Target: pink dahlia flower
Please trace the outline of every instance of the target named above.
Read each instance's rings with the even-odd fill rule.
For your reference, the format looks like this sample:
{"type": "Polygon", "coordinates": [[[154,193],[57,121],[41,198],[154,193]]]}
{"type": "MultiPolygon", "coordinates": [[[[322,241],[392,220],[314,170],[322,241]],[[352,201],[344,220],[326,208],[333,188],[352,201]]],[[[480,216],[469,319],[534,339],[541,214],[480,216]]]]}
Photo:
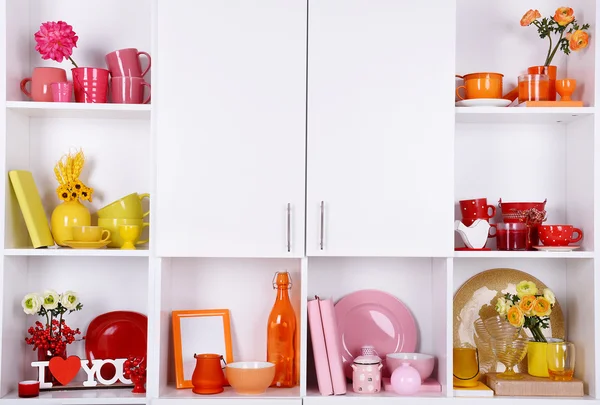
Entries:
{"type": "Polygon", "coordinates": [[[68,59],[77,67],[71,56],[73,50],[76,46],[78,38],[72,26],[62,21],[50,22],[42,23],[39,31],[35,33],[34,37],[37,44],[35,48],[41,55],[44,60],[51,59],[60,63],[64,59],[68,59]]]}

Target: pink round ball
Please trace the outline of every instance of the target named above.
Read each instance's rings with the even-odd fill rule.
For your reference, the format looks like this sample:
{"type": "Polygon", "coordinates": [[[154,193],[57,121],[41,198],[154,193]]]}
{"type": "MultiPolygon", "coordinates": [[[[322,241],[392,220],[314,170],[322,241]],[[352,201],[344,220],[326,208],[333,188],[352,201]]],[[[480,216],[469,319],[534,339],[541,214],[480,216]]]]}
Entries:
{"type": "Polygon", "coordinates": [[[419,391],[421,384],[421,378],[419,372],[413,367],[408,364],[410,363],[403,363],[400,367],[396,368],[391,376],[391,384],[394,391],[400,395],[411,395],[416,393],[419,391]]]}

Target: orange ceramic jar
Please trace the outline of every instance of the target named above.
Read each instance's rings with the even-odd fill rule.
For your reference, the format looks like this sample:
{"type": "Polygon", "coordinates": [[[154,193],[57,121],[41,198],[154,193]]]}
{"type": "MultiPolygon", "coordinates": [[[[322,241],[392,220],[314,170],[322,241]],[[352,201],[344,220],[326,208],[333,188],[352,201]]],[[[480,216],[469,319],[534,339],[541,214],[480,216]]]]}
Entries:
{"type": "Polygon", "coordinates": [[[548,75],[534,74],[520,75],[518,80],[519,96],[519,103],[527,101],[547,101],[549,97],[550,84],[548,75]]]}

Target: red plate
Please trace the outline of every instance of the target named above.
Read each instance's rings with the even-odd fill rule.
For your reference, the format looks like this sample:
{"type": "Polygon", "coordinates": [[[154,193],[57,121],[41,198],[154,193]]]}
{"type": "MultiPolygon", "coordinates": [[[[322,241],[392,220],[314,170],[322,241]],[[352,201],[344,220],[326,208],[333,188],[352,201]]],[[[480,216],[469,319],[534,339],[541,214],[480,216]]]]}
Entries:
{"type": "MultiPolygon", "coordinates": [[[[92,320],[88,327],[85,337],[85,349],[88,360],[101,359],[109,359],[126,358],[129,356],[146,357],[147,349],[147,317],[139,313],[127,311],[113,311],[101,315],[92,320]]],[[[114,377],[116,371],[113,365],[105,364],[100,371],[103,378],[108,380],[114,377]]]]}

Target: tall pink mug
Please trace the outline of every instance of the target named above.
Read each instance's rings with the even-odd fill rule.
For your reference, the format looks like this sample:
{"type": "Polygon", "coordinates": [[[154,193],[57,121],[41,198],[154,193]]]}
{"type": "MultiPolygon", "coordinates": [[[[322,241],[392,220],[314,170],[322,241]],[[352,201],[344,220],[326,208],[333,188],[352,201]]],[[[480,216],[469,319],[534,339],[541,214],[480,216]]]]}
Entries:
{"type": "Polygon", "coordinates": [[[139,51],[135,48],[127,48],[114,51],[106,55],[105,58],[108,68],[112,77],[139,77],[141,78],[145,76],[151,67],[151,57],[147,52],[139,51]],[[148,65],[145,70],[142,71],[140,55],[145,55],[148,60],[148,65]]]}

